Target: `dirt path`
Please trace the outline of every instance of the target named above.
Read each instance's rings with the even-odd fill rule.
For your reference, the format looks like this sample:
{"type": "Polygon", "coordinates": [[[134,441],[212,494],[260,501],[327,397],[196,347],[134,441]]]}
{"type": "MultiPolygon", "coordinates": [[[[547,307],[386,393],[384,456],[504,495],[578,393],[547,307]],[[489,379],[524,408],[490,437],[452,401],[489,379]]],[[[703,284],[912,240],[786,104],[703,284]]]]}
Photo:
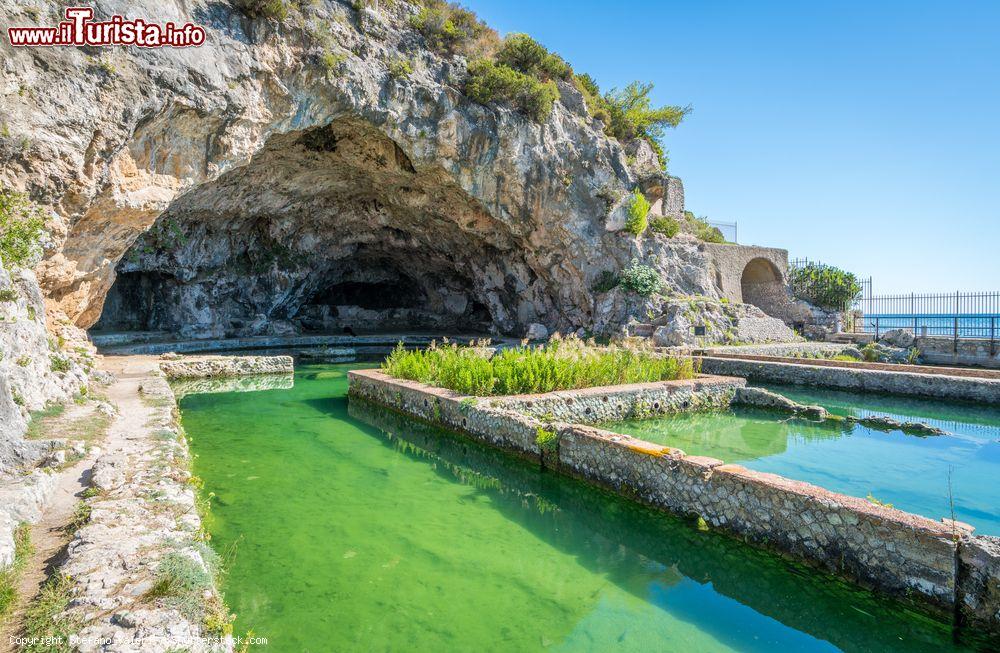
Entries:
{"type": "MultiPolygon", "coordinates": [[[[67,544],[72,540],[73,533],[66,527],[73,521],[77,506],[90,482],[90,476],[97,456],[119,450],[127,438],[141,432],[149,413],[138,392],[141,378],[147,376],[156,363],[153,357],[137,357],[105,358],[100,367],[115,374],[118,378],[106,391],[108,401],[118,409],[104,438],[93,443],[99,450],[91,449],[84,458],[58,473],[57,485],[40,521],[31,527],[31,540],[34,550],[21,575],[16,606],[0,630],[0,653],[9,653],[17,650],[10,637],[20,632],[22,619],[27,605],[37,594],[53,568],[58,563],[67,544]]],[[[84,411],[69,409],[65,418],[53,423],[42,436],[46,438],[62,438],[60,425],[87,415],[84,411]]]]}

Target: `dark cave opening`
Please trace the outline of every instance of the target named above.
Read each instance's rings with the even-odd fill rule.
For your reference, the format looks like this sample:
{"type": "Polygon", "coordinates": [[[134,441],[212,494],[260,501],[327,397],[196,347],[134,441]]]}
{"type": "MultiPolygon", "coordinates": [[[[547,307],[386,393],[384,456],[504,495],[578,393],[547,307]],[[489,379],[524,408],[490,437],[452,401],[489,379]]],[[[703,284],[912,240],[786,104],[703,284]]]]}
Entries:
{"type": "Polygon", "coordinates": [[[106,297],[103,313],[94,328],[100,331],[165,331],[183,338],[211,338],[302,333],[341,333],[346,326],[359,333],[407,332],[481,334],[518,332],[548,304],[534,286],[537,277],[507,224],[498,221],[440,170],[417,167],[395,142],[362,121],[346,117],[321,128],[274,136],[250,162],[182,195],[131,246],[116,267],[117,278],[106,297]]]}

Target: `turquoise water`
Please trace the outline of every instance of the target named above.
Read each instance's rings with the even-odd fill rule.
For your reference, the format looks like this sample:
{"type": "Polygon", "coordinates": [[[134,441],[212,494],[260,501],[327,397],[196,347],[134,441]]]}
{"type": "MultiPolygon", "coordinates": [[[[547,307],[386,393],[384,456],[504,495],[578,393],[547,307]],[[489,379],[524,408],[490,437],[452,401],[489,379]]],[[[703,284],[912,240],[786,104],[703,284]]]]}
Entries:
{"type": "Polygon", "coordinates": [[[303,367],[291,389],[185,396],[180,406],[206,492],[215,492],[207,525],[217,550],[230,553],[223,589],[237,616],[237,630],[268,638],[267,652],[352,651],[956,651],[949,628],[894,603],[848,587],[833,579],[611,495],[492,450],[346,397],[346,370],[351,366],[303,367]]]}
{"type": "Polygon", "coordinates": [[[677,447],[690,454],[711,456],[747,467],[813,483],[834,491],[861,497],[870,496],[904,510],[936,519],[951,516],[975,526],[979,534],[1000,535],[1000,411],[959,404],[791,387],[770,387],[798,402],[821,405],[837,415],[886,414],[901,420],[925,421],[947,430],[948,436],[917,437],[897,431],[886,433],[857,425],[819,424],[800,419],[786,419],[770,411],[738,409],[731,412],[677,415],[661,419],[609,424],[609,428],[659,443],[677,447]]]}

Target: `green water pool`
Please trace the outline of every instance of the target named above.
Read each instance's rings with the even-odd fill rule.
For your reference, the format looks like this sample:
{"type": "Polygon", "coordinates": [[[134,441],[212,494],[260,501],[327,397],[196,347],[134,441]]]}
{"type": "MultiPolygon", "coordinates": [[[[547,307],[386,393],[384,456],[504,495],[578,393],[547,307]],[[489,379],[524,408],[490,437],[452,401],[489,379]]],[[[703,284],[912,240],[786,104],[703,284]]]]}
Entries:
{"type": "Polygon", "coordinates": [[[267,638],[269,652],[384,651],[960,651],[946,625],[797,565],[539,468],[497,451],[347,398],[346,371],[356,365],[302,367],[292,388],[255,392],[188,395],[181,402],[184,425],[191,441],[195,471],[214,495],[206,524],[215,547],[229,559],[222,586],[241,631],[267,638]]]}
{"type": "Polygon", "coordinates": [[[813,483],[834,491],[861,497],[871,496],[896,507],[935,519],[950,517],[953,504],[955,517],[976,527],[978,534],[1000,535],[1000,411],[970,405],[797,387],[767,386],[801,403],[818,404],[839,415],[885,414],[898,419],[928,422],[949,432],[943,436],[919,437],[898,432],[882,432],[858,425],[818,424],[799,419],[786,419],[771,411],[742,408],[727,412],[684,414],[655,419],[608,424],[606,428],[684,450],[688,454],[710,456],[758,470],[813,483]]]}

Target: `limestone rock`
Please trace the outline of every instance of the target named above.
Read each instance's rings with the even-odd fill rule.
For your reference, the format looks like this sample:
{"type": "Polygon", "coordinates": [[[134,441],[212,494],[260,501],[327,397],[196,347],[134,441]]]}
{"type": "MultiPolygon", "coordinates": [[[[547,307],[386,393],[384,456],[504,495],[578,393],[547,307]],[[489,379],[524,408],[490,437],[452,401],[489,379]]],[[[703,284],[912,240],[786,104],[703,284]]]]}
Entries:
{"type": "Polygon", "coordinates": [[[881,335],[880,340],[881,342],[893,347],[908,349],[914,345],[915,337],[912,330],[901,328],[887,331],[881,335]]]}
{"type": "Polygon", "coordinates": [[[532,341],[538,341],[547,339],[549,334],[547,329],[543,324],[537,323],[530,323],[525,334],[525,338],[532,341]]]}

